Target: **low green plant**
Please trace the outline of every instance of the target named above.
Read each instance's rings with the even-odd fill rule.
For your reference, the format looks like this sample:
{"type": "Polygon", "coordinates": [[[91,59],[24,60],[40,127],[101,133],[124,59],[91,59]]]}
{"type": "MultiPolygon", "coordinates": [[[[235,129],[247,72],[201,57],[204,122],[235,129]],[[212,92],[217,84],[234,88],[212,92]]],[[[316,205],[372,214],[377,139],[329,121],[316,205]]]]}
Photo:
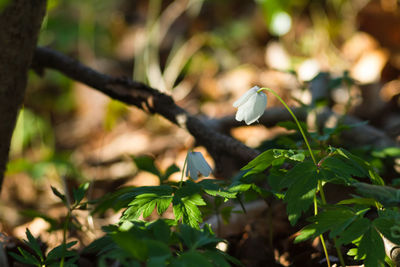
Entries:
{"type": "Polygon", "coordinates": [[[75,263],[79,257],[78,252],[69,249],[72,247],[78,242],[76,241],[62,244],[58,246],[50,251],[45,255],[42,250],[40,246],[38,241],[34,238],[28,228],[26,231],[26,235],[28,239],[25,243],[32,251],[31,253],[21,247],[17,247],[21,255],[11,252],[9,252],[12,257],[22,263],[39,267],[47,266],[52,267],[60,266],[71,267],[77,266],[75,263]]]}
{"type": "MultiPolygon", "coordinates": [[[[320,133],[309,134],[281,98],[272,90],[264,88],[252,88],[250,92],[234,104],[239,108],[237,118],[250,124],[258,119],[267,96],[261,95],[265,89],[278,97],[292,115],[295,123],[289,122],[281,125],[291,129],[297,127],[306,145],[298,147],[298,142],[290,142],[294,147],[285,149],[272,148],[265,151],[242,168],[240,173],[231,181],[207,179],[196,181],[198,174],[209,175],[210,168],[200,153],[190,151],[182,169],[182,178],[181,182],[171,182],[168,177],[180,169],[173,165],[163,172],[158,169],[151,157],[137,157],[132,159],[138,169],[155,174],[160,180],[160,186],[124,187],[89,204],[94,205],[93,214],[101,214],[108,209],[124,210],[117,224],[103,227],[104,235],[84,249],[83,253],[96,253],[99,266],[107,266],[117,260],[121,266],[158,266],[220,266],[241,265],[237,260],[217,248],[217,244],[225,241],[214,234],[209,225],[203,223],[205,214],[219,214],[228,223],[232,208],[228,205],[221,205],[230,200],[242,202],[242,195],[268,199],[272,196],[286,203],[286,210],[289,222],[294,226],[298,225],[300,220],[309,222],[298,234],[295,239],[296,243],[319,237],[324,250],[327,265],[331,266],[327,243],[334,246],[341,265],[346,267],[346,258],[342,255],[346,248],[348,256],[368,267],[395,265],[385,254],[384,239],[396,244],[400,244],[400,190],[386,185],[376,170],[374,165],[345,149],[329,146],[326,141],[347,128],[339,125],[335,128],[325,129],[320,133]],[[333,202],[326,198],[324,190],[329,183],[353,190],[354,192],[338,202],[333,202]],[[166,219],[162,217],[168,209],[173,213],[173,219],[166,219]],[[249,111],[250,105],[258,105],[256,109],[249,111]]],[[[11,254],[14,258],[22,262],[39,266],[51,266],[56,259],[66,266],[73,266],[77,256],[76,252],[67,250],[74,244],[65,242],[74,209],[86,207],[87,203],[82,202],[89,184],[83,184],[73,192],[73,203],[69,203],[65,195],[52,188],[54,192],[68,208],[68,214],[64,227],[64,242],[55,252],[44,255],[32,235],[27,231],[28,240],[27,245],[36,253],[34,255],[20,248],[21,255],[11,254]]],[[[398,153],[394,149],[370,153],[369,157],[381,158],[398,153]]]]}

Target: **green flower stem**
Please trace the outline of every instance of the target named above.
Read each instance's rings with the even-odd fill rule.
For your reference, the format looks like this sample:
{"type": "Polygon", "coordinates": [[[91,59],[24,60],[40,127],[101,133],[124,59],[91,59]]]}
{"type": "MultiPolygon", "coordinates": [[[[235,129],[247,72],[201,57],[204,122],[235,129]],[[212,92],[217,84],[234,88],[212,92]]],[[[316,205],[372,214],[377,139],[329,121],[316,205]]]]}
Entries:
{"type": "Polygon", "coordinates": [[[337,244],[336,238],[333,238],[334,243],[337,253],[339,260],[341,264],[341,265],[345,267],[346,265],[344,261],[344,259],[340,249],[340,245],[339,247],[337,244]]]}
{"type": "Polygon", "coordinates": [[[185,167],[188,167],[186,166],[187,164],[187,159],[188,157],[186,156],[182,169],[182,173],[181,178],[179,185],[179,188],[183,187],[182,186],[184,175],[185,167]]]}
{"type": "Polygon", "coordinates": [[[277,93],[275,93],[272,89],[268,88],[262,88],[257,91],[260,92],[263,90],[265,90],[271,92],[274,96],[278,98],[278,99],[285,107],[289,112],[295,121],[302,135],[307,147],[309,151],[313,161],[316,166],[317,164],[317,163],[307,138],[297,118],[294,114],[290,108],[277,93]]]}
{"type": "MultiPolygon", "coordinates": [[[[291,115],[296,123],[300,131],[308,149],[310,153],[310,155],[315,165],[315,166],[319,167],[313,153],[310,145],[304,131],[303,130],[297,118],[294,114],[292,110],[290,108],[276,92],[269,88],[261,88],[256,92],[260,92],[264,90],[265,90],[272,93],[281,102],[291,115]]],[[[320,236],[321,244],[322,244],[325,255],[327,262],[328,267],[330,267],[331,266],[325,242],[322,233],[320,236]]],[[[320,193],[321,199],[323,204],[326,204],[326,201],[321,180],[318,180],[318,187],[317,189],[320,193]]],[[[336,239],[333,239],[335,244],[336,249],[342,266],[346,266],[343,259],[340,249],[337,245],[336,239]]],[[[316,195],[315,193],[314,198],[314,212],[316,216],[318,213],[318,207],[316,195]]]]}
{"type": "MultiPolygon", "coordinates": [[[[331,267],[331,265],[329,257],[323,235],[321,235],[323,234],[319,235],[323,249],[327,263],[328,267],[331,267]]],[[[314,206],[314,214],[315,216],[319,213],[318,212],[317,196],[315,193],[314,196],[314,200],[313,198],[314,206]]],[[[343,266],[345,266],[344,264],[343,266]]]]}

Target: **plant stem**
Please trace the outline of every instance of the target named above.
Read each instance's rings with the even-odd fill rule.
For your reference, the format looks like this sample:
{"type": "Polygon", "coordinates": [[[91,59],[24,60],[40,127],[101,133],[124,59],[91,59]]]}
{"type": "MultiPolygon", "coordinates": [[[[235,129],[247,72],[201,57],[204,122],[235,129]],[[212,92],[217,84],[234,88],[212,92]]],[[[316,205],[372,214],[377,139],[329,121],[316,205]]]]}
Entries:
{"type": "Polygon", "coordinates": [[[313,161],[316,166],[317,164],[317,163],[307,138],[297,118],[294,114],[290,108],[277,93],[275,93],[272,89],[268,88],[261,88],[258,92],[262,90],[266,90],[270,92],[276,97],[278,98],[278,99],[285,107],[289,112],[295,121],[301,133],[304,140],[309,151],[313,161]]]}
{"type": "MultiPolygon", "coordinates": [[[[323,235],[321,235],[323,234],[319,235],[325,256],[325,259],[326,257],[328,267],[331,267],[329,256],[328,251],[327,253],[327,248],[325,243],[323,235]]],[[[317,215],[318,213],[317,195],[315,193],[314,198],[314,215],[317,215]]],[[[318,182],[318,187],[319,187],[319,183],[318,182]]],[[[321,181],[317,181],[319,182],[321,181]]]]}
{"type": "MultiPolygon", "coordinates": [[[[339,246],[337,244],[336,238],[333,238],[333,240],[337,253],[339,260],[342,266],[345,267],[346,265],[344,261],[344,259],[339,246]]],[[[320,193],[321,197],[321,200],[324,205],[327,203],[326,200],[325,195],[323,189],[321,180],[318,180],[318,189],[320,193]]]]}
{"type": "MultiPolygon", "coordinates": [[[[310,145],[304,131],[303,130],[297,118],[294,114],[290,108],[277,93],[275,93],[272,89],[268,88],[262,88],[257,91],[258,92],[262,92],[260,91],[265,90],[272,93],[281,102],[291,115],[296,123],[301,133],[307,147],[310,153],[310,155],[316,167],[318,168],[318,165],[313,153],[310,145]]],[[[327,203],[323,189],[322,183],[320,179],[318,179],[318,185],[317,192],[320,192],[321,199],[323,204],[325,205],[327,203]]],[[[321,233],[320,237],[321,243],[322,244],[325,255],[327,262],[328,267],[330,267],[331,266],[329,257],[323,235],[321,233]]],[[[335,237],[333,240],[337,251],[338,256],[340,260],[342,266],[344,267],[346,266],[344,262],[342,254],[339,246],[338,248],[337,244],[335,237]]],[[[318,213],[318,206],[316,194],[314,196],[314,214],[317,215],[318,213]]]]}
{"type": "MultiPolygon", "coordinates": [[[[186,156],[183,166],[182,171],[181,179],[179,184],[179,188],[182,187],[182,186],[184,175],[185,168],[187,164],[187,160],[188,156],[186,156]]],[[[190,153],[189,151],[188,153],[190,153]]]]}
{"type": "Polygon", "coordinates": [[[344,261],[344,259],[340,249],[340,245],[339,247],[337,244],[336,238],[333,238],[333,239],[337,253],[339,260],[342,266],[343,267],[347,266],[346,265],[344,261]]]}

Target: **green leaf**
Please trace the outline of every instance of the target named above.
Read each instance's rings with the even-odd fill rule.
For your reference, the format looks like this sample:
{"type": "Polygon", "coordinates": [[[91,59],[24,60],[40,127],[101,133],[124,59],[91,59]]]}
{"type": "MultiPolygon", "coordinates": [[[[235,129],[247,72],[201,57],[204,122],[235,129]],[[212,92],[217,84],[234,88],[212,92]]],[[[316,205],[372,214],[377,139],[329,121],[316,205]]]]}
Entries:
{"type": "Polygon", "coordinates": [[[177,172],[180,172],[180,168],[174,164],[170,166],[169,166],[165,172],[160,178],[161,182],[165,181],[173,174],[177,172]]]}
{"type": "Polygon", "coordinates": [[[384,185],[384,183],[383,179],[379,176],[371,165],[371,164],[357,156],[354,155],[344,149],[335,149],[336,152],[340,155],[349,160],[347,163],[349,163],[356,169],[360,172],[362,172],[366,175],[365,176],[370,178],[372,182],[373,183],[377,185],[384,185]]]}
{"type": "Polygon", "coordinates": [[[400,223],[397,218],[389,217],[380,217],[382,218],[378,218],[373,221],[373,224],[380,233],[386,238],[390,241],[395,244],[400,244],[400,223]]]}
{"type": "Polygon", "coordinates": [[[76,244],[77,244],[77,241],[73,241],[66,244],[62,244],[51,250],[47,255],[45,262],[46,264],[50,264],[53,261],[57,261],[63,257],[67,258],[68,257],[73,257],[77,255],[78,255],[76,251],[72,251],[68,250],[70,248],[76,244]]]}
{"type": "Polygon", "coordinates": [[[205,179],[197,183],[200,187],[201,186],[206,193],[212,196],[220,196],[226,199],[236,198],[236,192],[232,192],[229,188],[228,190],[220,186],[216,180],[210,179],[205,179]]]}
{"type": "Polygon", "coordinates": [[[207,259],[207,258],[200,253],[195,251],[188,251],[184,253],[179,256],[178,261],[181,264],[183,264],[179,266],[201,267],[213,267],[213,266],[207,259]]]}
{"type": "Polygon", "coordinates": [[[140,195],[139,195],[129,204],[130,208],[124,212],[124,219],[133,218],[138,218],[142,213],[144,218],[149,217],[157,205],[157,211],[160,216],[168,208],[172,201],[173,196],[169,194],[163,195],[165,194],[145,193],[140,195]]]}
{"type": "Polygon", "coordinates": [[[134,196],[136,196],[131,193],[137,188],[131,187],[122,187],[114,192],[106,194],[106,195],[94,201],[91,201],[92,204],[95,204],[95,207],[91,214],[102,214],[107,210],[112,208],[115,211],[117,211],[128,206],[134,196]]]}
{"type": "Polygon", "coordinates": [[[75,203],[75,205],[77,205],[81,202],[87,191],[89,187],[90,183],[88,182],[82,184],[77,188],[79,189],[73,190],[73,195],[75,203]]]}
{"type": "Polygon", "coordinates": [[[36,254],[40,259],[42,262],[44,258],[42,251],[41,251],[39,243],[37,241],[33,236],[28,228],[26,228],[26,235],[28,239],[28,242],[25,241],[26,244],[35,251],[36,254]]]}
{"type": "Polygon", "coordinates": [[[195,194],[190,196],[184,197],[180,199],[174,197],[173,206],[173,210],[176,222],[182,218],[182,222],[191,226],[195,228],[199,228],[199,223],[202,222],[202,214],[197,206],[207,205],[199,194],[195,194]]]}
{"type": "Polygon", "coordinates": [[[278,188],[281,189],[290,187],[294,183],[299,180],[304,179],[304,177],[314,177],[317,172],[316,168],[313,162],[311,161],[307,161],[297,164],[291,169],[282,177],[278,188]]]}
{"type": "Polygon", "coordinates": [[[23,263],[35,265],[40,266],[41,262],[34,256],[25,250],[19,247],[18,248],[18,249],[22,256],[12,252],[9,252],[9,254],[17,260],[23,263]]]}
{"type": "Polygon", "coordinates": [[[183,242],[189,249],[193,250],[198,249],[204,246],[211,245],[213,245],[210,247],[215,248],[216,244],[223,241],[223,239],[218,238],[213,235],[208,225],[207,225],[202,229],[201,230],[193,228],[188,225],[183,224],[179,226],[179,236],[183,241],[183,242]]]}
{"type": "Polygon", "coordinates": [[[346,199],[341,201],[336,204],[341,205],[349,205],[353,204],[364,205],[371,206],[375,207],[376,205],[376,201],[372,198],[367,198],[357,197],[353,197],[355,198],[346,199]]]}
{"type": "Polygon", "coordinates": [[[262,172],[270,166],[275,159],[277,159],[274,155],[274,153],[273,148],[262,153],[254,159],[241,169],[242,170],[247,170],[252,169],[243,176],[247,176],[251,174],[258,173],[262,172]]]}
{"type": "Polygon", "coordinates": [[[51,186],[51,189],[54,195],[58,196],[57,197],[61,199],[64,204],[65,205],[67,206],[68,204],[66,200],[65,194],[64,196],[61,192],[59,192],[55,187],[51,186]]]}
{"type": "Polygon", "coordinates": [[[273,149],[273,152],[274,156],[276,159],[285,158],[295,161],[299,161],[300,162],[304,161],[305,157],[305,155],[304,151],[298,151],[290,149],[289,150],[279,149],[273,149]]]}
{"type": "Polygon", "coordinates": [[[382,239],[379,234],[374,227],[370,227],[365,233],[362,238],[358,247],[356,259],[364,259],[364,263],[365,267],[373,267],[384,266],[385,253],[384,244],[382,239]]]}
{"type": "Polygon", "coordinates": [[[169,248],[165,243],[155,240],[148,239],[143,239],[144,243],[147,247],[148,249],[148,254],[153,263],[157,262],[158,263],[165,263],[165,262],[168,258],[172,257],[172,255],[169,248]]]}
{"type": "Polygon", "coordinates": [[[28,259],[26,259],[23,257],[13,252],[8,252],[9,255],[13,257],[16,261],[26,264],[32,265],[36,265],[39,264],[35,261],[37,261],[37,258],[34,262],[28,259]]]}
{"type": "Polygon", "coordinates": [[[354,168],[354,165],[350,164],[349,160],[339,155],[337,155],[326,158],[321,165],[325,172],[330,172],[331,175],[325,175],[325,177],[333,178],[341,180],[347,183],[347,184],[351,184],[353,180],[353,176],[360,177],[368,177],[368,170],[359,170],[358,168],[354,168]]]}
{"type": "Polygon", "coordinates": [[[396,189],[391,187],[379,185],[373,185],[365,183],[354,183],[353,185],[356,189],[358,193],[365,197],[370,198],[372,198],[379,202],[386,207],[396,206],[400,204],[400,189],[396,189]]]}
{"type": "Polygon", "coordinates": [[[359,238],[361,236],[368,230],[371,224],[369,220],[365,218],[361,218],[359,217],[354,220],[349,227],[348,227],[342,232],[337,240],[337,244],[339,245],[344,244],[348,244],[359,238]]]}
{"type": "Polygon", "coordinates": [[[212,251],[208,250],[204,252],[203,251],[203,256],[207,258],[208,260],[212,262],[213,266],[218,267],[229,267],[231,266],[228,262],[226,258],[225,259],[224,254],[220,253],[217,251],[212,251]]]}
{"type": "Polygon", "coordinates": [[[307,211],[312,204],[314,196],[316,192],[318,181],[317,173],[315,165],[311,162],[307,161],[302,163],[297,164],[292,170],[288,172],[285,178],[282,182],[289,187],[284,197],[284,200],[287,204],[287,210],[288,218],[291,224],[294,225],[300,217],[302,212],[307,211]]]}
{"type": "Polygon", "coordinates": [[[312,218],[313,224],[306,226],[302,231],[301,229],[300,235],[296,237],[295,242],[300,242],[310,238],[315,237],[328,231],[330,231],[330,238],[333,238],[340,234],[346,228],[356,219],[356,215],[350,210],[346,208],[335,207],[321,212],[312,218]]]}
{"type": "Polygon", "coordinates": [[[154,163],[154,159],[152,157],[148,156],[142,156],[138,157],[132,157],[138,169],[149,172],[157,176],[158,176],[161,180],[162,176],[160,172],[157,168],[154,163]]]}
{"type": "Polygon", "coordinates": [[[116,243],[120,247],[130,254],[133,258],[143,262],[147,260],[149,254],[149,250],[145,242],[135,236],[135,234],[130,231],[126,232],[117,232],[112,234],[111,236],[112,238],[116,243]]]}
{"type": "Polygon", "coordinates": [[[167,224],[164,220],[158,219],[160,220],[155,221],[148,225],[148,227],[153,233],[155,239],[161,241],[165,243],[167,243],[170,241],[171,233],[170,227],[167,224]]]}

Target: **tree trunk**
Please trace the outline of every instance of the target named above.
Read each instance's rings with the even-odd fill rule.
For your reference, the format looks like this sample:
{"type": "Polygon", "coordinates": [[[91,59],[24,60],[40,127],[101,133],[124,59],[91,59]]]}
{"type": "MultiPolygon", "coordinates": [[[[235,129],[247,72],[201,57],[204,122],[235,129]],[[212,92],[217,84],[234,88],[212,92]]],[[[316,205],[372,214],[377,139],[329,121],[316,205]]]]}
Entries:
{"type": "Polygon", "coordinates": [[[0,10],[0,90],[0,191],[8,158],[10,144],[18,113],[23,101],[27,79],[28,70],[30,66],[42,21],[46,10],[46,0],[11,0],[7,6],[2,10],[0,10]]]}

